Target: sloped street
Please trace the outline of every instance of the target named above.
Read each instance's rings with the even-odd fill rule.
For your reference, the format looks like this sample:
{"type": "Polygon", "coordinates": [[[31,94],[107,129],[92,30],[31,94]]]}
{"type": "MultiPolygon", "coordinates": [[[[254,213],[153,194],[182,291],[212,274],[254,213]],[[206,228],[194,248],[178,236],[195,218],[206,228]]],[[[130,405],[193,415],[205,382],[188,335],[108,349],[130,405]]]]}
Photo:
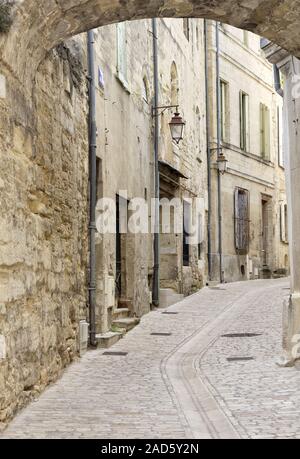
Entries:
{"type": "Polygon", "coordinates": [[[141,323],[122,340],[109,350],[110,356],[101,350],[88,352],[82,359],[67,369],[62,378],[15,418],[1,438],[194,438],[300,438],[300,372],[293,368],[281,368],[276,364],[281,352],[282,303],[289,293],[287,280],[266,280],[229,284],[215,288],[207,288],[166,310],[157,310],[144,317],[141,323]]]}

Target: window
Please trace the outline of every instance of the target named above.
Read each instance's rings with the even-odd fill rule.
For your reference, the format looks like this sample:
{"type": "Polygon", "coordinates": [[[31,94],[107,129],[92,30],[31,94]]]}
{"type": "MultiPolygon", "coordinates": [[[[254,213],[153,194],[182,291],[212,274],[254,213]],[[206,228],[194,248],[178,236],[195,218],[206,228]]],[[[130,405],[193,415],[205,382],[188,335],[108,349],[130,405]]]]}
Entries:
{"type": "Polygon", "coordinates": [[[249,149],[249,96],[245,93],[242,91],[240,91],[240,148],[244,151],[248,151],[249,149]]]}
{"type": "Polygon", "coordinates": [[[288,208],[287,204],[283,203],[282,202],[280,209],[280,227],[281,241],[285,243],[288,243],[289,239],[288,230],[288,208]]]}
{"type": "Polygon", "coordinates": [[[265,105],[264,104],[260,104],[260,153],[263,159],[270,160],[270,112],[269,108],[265,105]]]}
{"type": "Polygon", "coordinates": [[[224,142],[228,141],[228,89],[229,85],[225,81],[221,80],[220,85],[220,91],[221,113],[221,140],[224,142]]]}
{"type": "Polygon", "coordinates": [[[190,19],[188,18],[184,18],[183,21],[183,30],[186,37],[189,42],[190,39],[190,19]]]}
{"type": "Polygon", "coordinates": [[[278,106],[277,109],[277,122],[278,150],[278,163],[280,167],[285,167],[284,163],[283,146],[283,136],[282,121],[283,119],[282,108],[278,106]]]}
{"type": "Polygon", "coordinates": [[[250,222],[249,217],[249,192],[243,189],[237,188],[235,191],[235,246],[238,253],[243,254],[247,254],[249,249],[249,226],[250,222]]]}
{"type": "Polygon", "coordinates": [[[189,266],[190,264],[190,247],[189,242],[190,232],[191,210],[191,205],[187,201],[183,201],[183,266],[189,266]]]}
{"type": "Polygon", "coordinates": [[[122,22],[117,24],[117,74],[119,79],[126,89],[128,86],[127,62],[127,43],[126,22],[122,22]]]}

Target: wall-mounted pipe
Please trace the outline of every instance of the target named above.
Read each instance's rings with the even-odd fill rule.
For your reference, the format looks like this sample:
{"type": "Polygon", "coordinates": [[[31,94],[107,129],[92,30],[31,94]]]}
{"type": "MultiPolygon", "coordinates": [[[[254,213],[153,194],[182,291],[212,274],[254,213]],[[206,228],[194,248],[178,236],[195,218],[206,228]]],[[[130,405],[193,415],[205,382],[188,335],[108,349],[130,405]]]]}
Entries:
{"type": "MultiPolygon", "coordinates": [[[[220,84],[221,86],[220,73],[220,51],[219,28],[219,24],[220,23],[216,22],[216,85],[217,107],[217,153],[219,158],[222,152],[221,149],[221,91],[220,84]]],[[[219,266],[220,278],[220,282],[224,283],[223,258],[222,230],[222,177],[220,171],[217,171],[218,177],[218,238],[219,266]]]]}
{"type": "Polygon", "coordinates": [[[210,111],[209,88],[208,84],[209,78],[209,73],[208,50],[208,30],[207,21],[205,18],[204,23],[204,32],[205,54],[205,86],[206,108],[206,130],[207,152],[207,175],[208,197],[208,209],[207,232],[208,242],[207,246],[208,266],[208,278],[210,282],[212,279],[212,268],[211,231],[212,209],[211,202],[212,204],[211,191],[211,160],[210,137],[210,111]]]}
{"type": "Polygon", "coordinates": [[[153,306],[159,306],[160,280],[160,232],[159,209],[160,187],[159,162],[159,118],[157,108],[159,104],[158,55],[158,44],[157,19],[153,18],[152,21],[153,49],[153,72],[154,94],[154,105],[155,109],[154,118],[154,175],[154,184],[155,192],[154,190],[155,204],[155,220],[154,243],[154,265],[153,276],[152,299],[153,306]]]}
{"type": "Polygon", "coordinates": [[[89,263],[89,310],[90,332],[90,343],[92,346],[96,346],[96,253],[95,246],[96,226],[97,174],[96,170],[97,164],[97,137],[96,114],[96,100],[95,77],[95,68],[94,45],[95,41],[94,37],[94,33],[92,30],[87,33],[88,47],[88,66],[89,74],[88,78],[89,82],[89,171],[90,205],[89,228],[89,252],[90,256],[89,263]]]}

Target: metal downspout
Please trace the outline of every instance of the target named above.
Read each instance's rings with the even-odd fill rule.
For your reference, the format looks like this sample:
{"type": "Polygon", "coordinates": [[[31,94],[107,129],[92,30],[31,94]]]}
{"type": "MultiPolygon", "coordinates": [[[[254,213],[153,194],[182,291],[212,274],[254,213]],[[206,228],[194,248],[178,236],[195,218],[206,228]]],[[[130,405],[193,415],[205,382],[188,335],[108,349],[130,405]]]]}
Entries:
{"type": "MultiPolygon", "coordinates": [[[[159,210],[160,187],[159,164],[159,117],[156,109],[154,112],[154,124],[155,122],[154,131],[154,160],[155,190],[154,194],[155,198],[155,220],[154,243],[154,264],[153,279],[152,302],[155,306],[159,307],[160,279],[160,233],[159,210]]],[[[159,93],[158,70],[158,46],[157,42],[158,38],[157,33],[157,21],[154,17],[152,20],[153,48],[153,56],[154,100],[154,107],[159,107],[159,93]]]]}
{"type": "Polygon", "coordinates": [[[212,279],[212,264],[211,241],[211,219],[212,215],[211,210],[211,204],[212,200],[211,195],[211,160],[210,137],[210,112],[209,89],[208,85],[209,75],[208,52],[208,34],[207,21],[208,20],[204,19],[204,30],[205,52],[205,81],[206,103],[206,127],[207,149],[207,175],[208,197],[208,217],[207,226],[208,246],[207,250],[208,262],[208,278],[210,282],[212,279]]]}
{"type": "MultiPolygon", "coordinates": [[[[217,105],[217,153],[219,158],[221,154],[221,113],[220,74],[220,52],[219,29],[219,24],[220,23],[216,22],[216,83],[217,105]]],[[[218,177],[218,230],[219,260],[220,282],[222,283],[224,282],[223,261],[222,232],[222,191],[221,187],[222,185],[221,174],[219,170],[217,171],[218,177]]]]}
{"type": "Polygon", "coordinates": [[[95,78],[94,37],[94,33],[91,29],[88,33],[88,44],[89,94],[89,176],[90,198],[90,210],[89,233],[89,249],[90,253],[89,266],[89,301],[90,335],[90,343],[92,346],[96,346],[96,260],[95,247],[96,225],[96,202],[97,198],[96,194],[97,190],[97,182],[96,169],[97,165],[96,161],[97,141],[96,112],[96,101],[95,78]]]}

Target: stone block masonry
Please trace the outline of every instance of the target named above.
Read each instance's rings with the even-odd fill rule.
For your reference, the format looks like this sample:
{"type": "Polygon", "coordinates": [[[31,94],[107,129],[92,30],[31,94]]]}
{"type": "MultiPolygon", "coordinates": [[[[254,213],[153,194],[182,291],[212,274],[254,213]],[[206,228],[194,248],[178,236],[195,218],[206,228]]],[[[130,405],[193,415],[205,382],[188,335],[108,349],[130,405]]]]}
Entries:
{"type": "MultiPolygon", "coordinates": [[[[24,111],[22,105],[12,117],[0,102],[1,125],[5,125],[7,134],[5,142],[1,134],[1,187],[0,275],[0,423],[6,422],[22,406],[32,399],[60,374],[62,369],[76,357],[78,349],[77,337],[80,319],[86,319],[87,203],[88,156],[86,118],[87,118],[85,69],[83,48],[84,44],[77,40],[76,47],[72,43],[51,52],[37,73],[34,91],[34,109],[38,116],[33,124],[30,110],[24,111]],[[8,145],[12,150],[11,155],[7,155],[8,145]]],[[[5,96],[5,78],[0,76],[0,96],[5,96]]],[[[20,103],[19,94],[14,92],[15,104],[20,103]]],[[[14,90],[9,82],[7,90],[10,96],[14,90]]]]}

